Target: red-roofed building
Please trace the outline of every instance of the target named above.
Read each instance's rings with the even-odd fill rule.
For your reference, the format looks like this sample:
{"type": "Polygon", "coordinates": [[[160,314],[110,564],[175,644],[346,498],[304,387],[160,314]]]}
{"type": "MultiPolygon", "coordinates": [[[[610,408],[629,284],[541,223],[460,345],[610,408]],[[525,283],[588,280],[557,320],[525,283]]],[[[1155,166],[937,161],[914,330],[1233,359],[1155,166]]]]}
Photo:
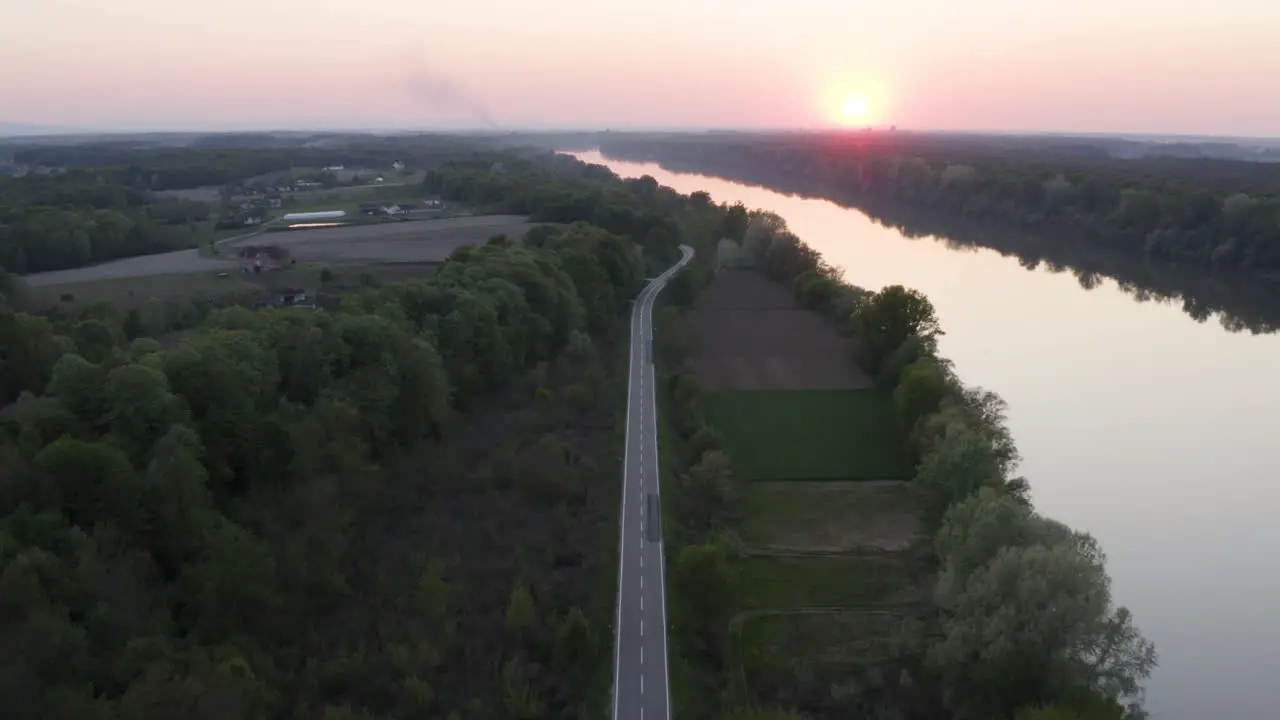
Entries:
{"type": "Polygon", "coordinates": [[[259,273],[280,270],[289,260],[287,249],[277,246],[244,246],[239,249],[239,258],[241,270],[245,272],[259,273]]]}

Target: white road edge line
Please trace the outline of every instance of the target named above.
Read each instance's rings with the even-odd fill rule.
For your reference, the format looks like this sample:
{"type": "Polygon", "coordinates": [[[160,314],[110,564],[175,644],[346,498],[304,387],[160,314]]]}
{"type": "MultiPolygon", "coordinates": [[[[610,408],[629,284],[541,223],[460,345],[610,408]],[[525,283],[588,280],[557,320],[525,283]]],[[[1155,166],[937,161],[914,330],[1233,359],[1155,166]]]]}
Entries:
{"type": "MultiPolygon", "coordinates": [[[[623,480],[619,516],[620,536],[617,601],[615,627],[615,667],[612,694],[612,719],[618,720],[618,699],[622,626],[623,580],[625,573],[626,499],[630,452],[632,393],[634,386],[634,375],[637,327],[636,319],[639,315],[638,306],[633,308],[633,316],[630,328],[630,341],[627,383],[628,391],[624,437],[623,480]]],[[[646,292],[640,294],[641,307],[646,292]]]]}

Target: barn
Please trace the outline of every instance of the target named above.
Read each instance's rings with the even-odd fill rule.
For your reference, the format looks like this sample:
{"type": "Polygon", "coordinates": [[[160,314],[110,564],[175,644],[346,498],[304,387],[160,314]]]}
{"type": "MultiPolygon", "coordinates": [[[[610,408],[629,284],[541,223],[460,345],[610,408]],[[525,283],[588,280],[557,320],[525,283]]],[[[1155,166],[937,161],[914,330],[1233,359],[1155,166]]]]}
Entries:
{"type": "Polygon", "coordinates": [[[280,270],[289,261],[288,252],[285,248],[277,246],[245,246],[240,248],[238,253],[240,265],[242,272],[259,274],[260,273],[280,270]]]}

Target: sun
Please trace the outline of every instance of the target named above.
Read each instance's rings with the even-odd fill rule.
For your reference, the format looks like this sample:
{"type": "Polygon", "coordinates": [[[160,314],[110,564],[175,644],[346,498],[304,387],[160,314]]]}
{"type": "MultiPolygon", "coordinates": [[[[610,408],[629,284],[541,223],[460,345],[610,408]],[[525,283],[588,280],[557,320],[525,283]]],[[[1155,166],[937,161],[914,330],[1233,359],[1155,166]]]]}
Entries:
{"type": "Polygon", "coordinates": [[[845,98],[841,108],[842,118],[845,123],[850,125],[858,123],[862,121],[867,117],[868,111],[867,103],[865,98],[859,95],[851,95],[845,98]]]}

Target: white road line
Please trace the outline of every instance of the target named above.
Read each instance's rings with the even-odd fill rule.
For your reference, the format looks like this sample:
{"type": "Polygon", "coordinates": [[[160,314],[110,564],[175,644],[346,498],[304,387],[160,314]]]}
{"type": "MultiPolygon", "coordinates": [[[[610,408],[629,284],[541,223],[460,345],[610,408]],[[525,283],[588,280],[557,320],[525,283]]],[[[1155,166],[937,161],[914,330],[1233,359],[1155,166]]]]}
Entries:
{"type": "MultiPolygon", "coordinates": [[[[623,483],[619,513],[620,535],[618,578],[617,607],[615,625],[615,667],[613,689],[613,720],[618,720],[618,697],[622,625],[623,580],[625,575],[626,544],[625,539],[627,480],[631,427],[631,409],[635,372],[635,353],[631,353],[629,357],[628,378],[628,410],[626,414],[624,444],[623,483]]],[[[635,319],[638,314],[634,312],[630,330],[632,348],[637,347],[636,338],[638,334],[635,319]]]]}

